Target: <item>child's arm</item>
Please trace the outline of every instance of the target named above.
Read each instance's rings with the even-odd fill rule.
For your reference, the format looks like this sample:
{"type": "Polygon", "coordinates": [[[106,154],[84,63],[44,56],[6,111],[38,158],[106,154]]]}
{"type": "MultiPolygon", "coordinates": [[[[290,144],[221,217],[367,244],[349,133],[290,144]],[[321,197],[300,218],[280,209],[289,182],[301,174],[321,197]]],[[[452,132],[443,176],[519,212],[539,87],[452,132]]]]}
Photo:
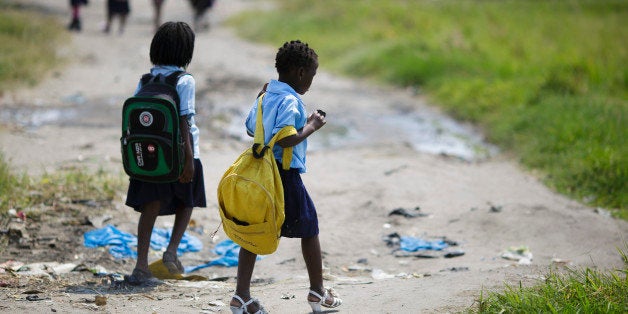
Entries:
{"type": "Polygon", "coordinates": [[[181,116],[179,128],[183,138],[184,143],[185,157],[185,161],[183,171],[179,178],[179,182],[183,183],[187,183],[191,182],[194,175],[194,168],[192,144],[192,139],[189,127],[188,120],[188,116],[181,116]]]}
{"type": "Polygon", "coordinates": [[[307,122],[303,128],[297,132],[297,134],[284,138],[278,141],[277,144],[283,148],[290,147],[297,145],[307,138],[309,136],[326,124],[325,117],[324,115],[317,111],[315,111],[308,117],[307,122]]]}

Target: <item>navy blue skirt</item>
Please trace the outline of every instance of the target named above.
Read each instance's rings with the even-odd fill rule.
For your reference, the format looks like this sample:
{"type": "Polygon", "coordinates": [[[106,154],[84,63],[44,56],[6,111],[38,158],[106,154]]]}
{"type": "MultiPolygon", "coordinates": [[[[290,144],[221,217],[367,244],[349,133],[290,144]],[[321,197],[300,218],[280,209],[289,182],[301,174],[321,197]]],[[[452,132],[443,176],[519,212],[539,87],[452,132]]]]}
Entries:
{"type": "Polygon", "coordinates": [[[281,236],[291,238],[307,238],[315,236],[319,233],[317,214],[316,209],[303,183],[298,169],[292,168],[288,170],[283,170],[279,162],[279,172],[281,177],[284,190],[285,212],[285,220],[282,227],[281,236]]]}
{"type": "Polygon", "coordinates": [[[174,183],[152,183],[131,179],[127,194],[126,205],[133,208],[136,211],[141,212],[145,204],[158,200],[162,203],[159,216],[175,214],[176,210],[180,208],[206,207],[206,200],[202,162],[198,159],[194,159],[195,172],[192,182],[188,183],[172,182],[174,183]]]}
{"type": "Polygon", "coordinates": [[[129,1],[109,0],[107,1],[107,5],[108,13],[111,14],[128,14],[130,11],[129,1]]]}

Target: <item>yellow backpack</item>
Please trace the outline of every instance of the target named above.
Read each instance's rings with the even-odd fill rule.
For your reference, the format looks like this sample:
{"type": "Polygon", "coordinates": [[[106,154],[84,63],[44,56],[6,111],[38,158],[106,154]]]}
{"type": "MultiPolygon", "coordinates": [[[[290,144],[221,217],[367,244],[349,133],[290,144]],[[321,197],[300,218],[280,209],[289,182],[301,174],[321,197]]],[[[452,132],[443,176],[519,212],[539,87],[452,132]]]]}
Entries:
{"type": "MultiPolygon", "coordinates": [[[[272,149],[274,145],[278,140],[297,133],[293,126],[286,126],[274,135],[268,144],[264,145],[264,131],[262,119],[262,102],[264,93],[258,98],[257,107],[256,124],[254,136],[254,144],[240,155],[236,160],[225,172],[218,186],[218,202],[223,228],[229,238],[247,250],[256,254],[264,255],[272,253],[277,249],[281,233],[281,227],[285,219],[284,206],[284,193],[281,179],[272,149]]],[[[292,157],[292,147],[283,149],[282,162],[282,169],[289,169],[292,157]]]]}

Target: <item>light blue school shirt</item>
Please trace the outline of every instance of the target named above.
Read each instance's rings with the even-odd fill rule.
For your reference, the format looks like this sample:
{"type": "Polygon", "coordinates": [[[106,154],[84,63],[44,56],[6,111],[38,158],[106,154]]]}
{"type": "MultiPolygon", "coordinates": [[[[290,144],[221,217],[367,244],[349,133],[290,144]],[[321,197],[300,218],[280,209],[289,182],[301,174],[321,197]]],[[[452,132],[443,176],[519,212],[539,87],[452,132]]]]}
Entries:
{"type": "MultiPolygon", "coordinates": [[[[180,116],[187,116],[190,126],[190,131],[192,135],[194,159],[200,159],[199,138],[199,128],[196,126],[194,118],[195,112],[195,81],[192,75],[184,75],[179,79],[176,87],[180,100],[180,105],[179,112],[180,116]]],[[[152,68],[149,72],[153,75],[161,74],[166,76],[176,71],[185,71],[183,68],[171,65],[165,66],[160,65],[152,68]]],[[[141,82],[140,80],[134,94],[137,94],[141,86],[141,82]]]]}
{"type": "MultiPolygon", "coordinates": [[[[307,117],[305,105],[299,95],[292,87],[285,83],[275,80],[271,80],[267,87],[266,95],[264,97],[262,105],[263,110],[264,140],[267,145],[273,135],[286,126],[292,125],[299,131],[306,125],[307,117]]],[[[293,148],[293,155],[290,167],[298,169],[300,173],[306,173],[306,160],[307,138],[293,148]]],[[[257,99],[250,111],[245,124],[247,129],[250,134],[254,134],[257,110],[257,99]]],[[[279,145],[275,145],[273,152],[276,159],[282,162],[282,149],[279,145]]]]}

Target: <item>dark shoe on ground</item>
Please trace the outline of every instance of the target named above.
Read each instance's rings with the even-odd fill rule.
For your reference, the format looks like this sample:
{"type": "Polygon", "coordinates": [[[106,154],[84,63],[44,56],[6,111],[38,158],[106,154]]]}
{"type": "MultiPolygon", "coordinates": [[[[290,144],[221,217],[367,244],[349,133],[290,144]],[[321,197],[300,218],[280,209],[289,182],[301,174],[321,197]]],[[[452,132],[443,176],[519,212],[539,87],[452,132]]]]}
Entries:
{"type": "Polygon", "coordinates": [[[76,19],[72,19],[71,23],[68,25],[68,29],[72,31],[81,31],[81,22],[80,20],[75,18],[76,19]]]}
{"type": "Polygon", "coordinates": [[[184,268],[183,266],[176,255],[176,254],[166,251],[163,254],[162,260],[164,265],[168,270],[171,274],[176,274],[174,275],[183,274],[184,272],[184,268]]]}
{"type": "Polygon", "coordinates": [[[152,282],[155,279],[150,272],[145,271],[135,268],[137,269],[134,269],[131,275],[125,275],[124,277],[124,281],[129,284],[135,286],[145,285],[152,282]]]}

